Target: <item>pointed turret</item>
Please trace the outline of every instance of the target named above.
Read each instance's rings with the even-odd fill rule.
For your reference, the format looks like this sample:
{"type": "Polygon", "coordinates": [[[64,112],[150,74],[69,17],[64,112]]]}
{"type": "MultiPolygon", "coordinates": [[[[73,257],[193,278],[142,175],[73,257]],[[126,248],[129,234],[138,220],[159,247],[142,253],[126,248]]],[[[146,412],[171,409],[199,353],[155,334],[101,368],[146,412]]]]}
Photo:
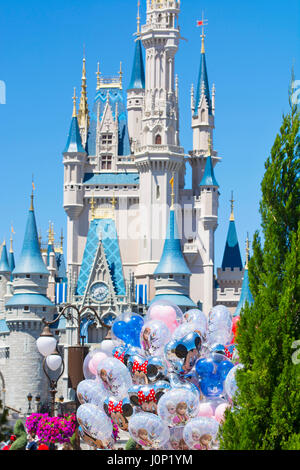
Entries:
{"type": "Polygon", "coordinates": [[[214,170],[211,156],[209,155],[206,160],[206,164],[204,174],[199,186],[201,187],[206,186],[220,187],[216,179],[214,174],[214,170]]]}
{"type": "Polygon", "coordinates": [[[24,274],[28,275],[32,274],[49,275],[49,273],[43,261],[41,253],[40,248],[37,229],[35,216],[33,204],[33,193],[31,199],[31,205],[28,216],[26,229],[24,239],[22,251],[19,259],[13,273],[15,275],[24,274]]]}
{"type": "Polygon", "coordinates": [[[128,126],[129,135],[131,142],[131,149],[134,154],[141,141],[142,117],[143,100],[145,93],[145,71],[141,38],[140,35],[140,11],[139,13],[140,2],[138,2],[137,29],[137,35],[131,78],[127,93],[128,126]]]}
{"type": "Polygon", "coordinates": [[[74,89],[73,104],[73,114],[70,128],[67,143],[65,149],[63,153],[85,153],[83,146],[79,127],[76,108],[76,99],[77,101],[76,93],[76,89],[74,89]]]}
{"type": "Polygon", "coordinates": [[[8,259],[6,244],[6,242],[4,241],[2,246],[2,250],[0,260],[0,272],[1,274],[5,273],[9,273],[11,272],[8,259]]]}
{"type": "Polygon", "coordinates": [[[243,269],[243,266],[240,251],[236,228],[235,224],[234,209],[234,202],[232,194],[231,205],[231,211],[229,227],[227,237],[225,249],[223,259],[222,265],[222,269],[230,268],[232,270],[236,268],[243,269]]]}
{"type": "Polygon", "coordinates": [[[83,60],[82,83],[81,90],[81,94],[78,115],[78,123],[80,130],[82,140],[84,147],[87,139],[88,130],[90,121],[87,97],[87,89],[86,66],[86,60],[84,56],[83,60]]]}
{"type": "Polygon", "coordinates": [[[168,274],[184,274],[191,275],[191,271],[189,269],[182,253],[181,244],[179,236],[175,213],[174,209],[170,209],[170,215],[164,247],[160,262],[154,273],[155,275],[168,274]]]}
{"type": "Polygon", "coordinates": [[[242,286],[240,299],[233,317],[239,316],[247,301],[250,306],[254,301],[253,296],[252,296],[249,283],[248,267],[249,257],[249,240],[247,236],[246,247],[246,261],[242,286]]]}
{"type": "Polygon", "coordinates": [[[198,80],[194,114],[197,116],[198,114],[198,109],[201,103],[202,96],[204,96],[206,100],[209,110],[209,114],[212,114],[212,106],[210,93],[206,61],[205,48],[205,44],[204,42],[205,36],[203,32],[202,36],[202,40],[201,57],[199,73],[198,80]]]}
{"type": "Polygon", "coordinates": [[[10,240],[10,244],[9,261],[10,272],[12,273],[14,271],[15,267],[15,262],[13,246],[13,237],[11,236],[10,240]]]}

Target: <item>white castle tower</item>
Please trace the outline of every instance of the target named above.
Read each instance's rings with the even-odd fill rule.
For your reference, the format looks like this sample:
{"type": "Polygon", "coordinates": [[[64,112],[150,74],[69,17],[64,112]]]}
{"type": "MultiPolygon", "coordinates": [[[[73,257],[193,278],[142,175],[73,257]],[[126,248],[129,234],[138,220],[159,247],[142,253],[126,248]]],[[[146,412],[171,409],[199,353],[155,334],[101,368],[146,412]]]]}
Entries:
{"type": "MultiPolygon", "coordinates": [[[[130,83],[127,92],[127,111],[124,100],[121,67],[118,77],[103,77],[98,64],[96,97],[90,114],[87,102],[86,63],[84,58],[79,112],[77,116],[75,95],[73,116],[64,156],[64,207],[68,216],[67,255],[69,294],[69,301],[93,302],[94,284],[101,282],[101,288],[110,293],[97,304],[102,313],[117,314],[129,305],[143,311],[157,294],[157,268],[161,261],[169,221],[178,231],[181,252],[187,267],[189,282],[182,288],[181,307],[186,308],[197,305],[208,313],[214,302],[214,234],[218,224],[218,210],[219,190],[213,171],[219,159],[213,148],[213,137],[215,110],[215,93],[210,94],[203,31],[200,69],[196,97],[192,94],[193,149],[188,156],[180,145],[178,96],[179,82],[175,75],[175,59],[180,39],[179,15],[181,1],[169,0],[147,0],[146,23],[141,28],[139,11],[133,66],[130,83]],[[185,189],[186,161],[192,166],[193,181],[192,189],[185,189]],[[170,180],[174,189],[174,214],[169,215],[172,198],[170,180]],[[145,70],[144,70],[143,47],[145,51],[145,70]]],[[[172,286],[168,285],[168,295],[172,295],[172,286]]],[[[174,288],[173,295],[181,289],[174,288]]],[[[171,277],[174,273],[163,273],[171,277]]]]}

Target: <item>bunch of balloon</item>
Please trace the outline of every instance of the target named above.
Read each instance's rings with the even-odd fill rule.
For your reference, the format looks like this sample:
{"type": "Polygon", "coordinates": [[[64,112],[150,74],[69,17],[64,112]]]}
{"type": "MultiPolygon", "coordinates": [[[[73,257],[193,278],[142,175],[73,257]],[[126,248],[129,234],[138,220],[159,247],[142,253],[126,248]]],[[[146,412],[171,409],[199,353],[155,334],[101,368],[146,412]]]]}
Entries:
{"type": "Polygon", "coordinates": [[[160,301],[152,304],[145,317],[128,312],[119,316],[112,325],[112,340],[103,342],[87,356],[84,365],[84,381],[79,384],[77,391],[78,398],[81,404],[77,414],[81,436],[89,445],[99,449],[113,449],[112,424],[116,424],[124,436],[131,437],[142,449],[206,450],[219,448],[217,438],[219,426],[223,419],[227,408],[231,408],[236,387],[234,372],[236,368],[226,352],[233,338],[232,330],[233,324],[231,313],[224,307],[214,307],[208,317],[198,309],[192,309],[184,314],[179,307],[169,302],[160,301]]]}

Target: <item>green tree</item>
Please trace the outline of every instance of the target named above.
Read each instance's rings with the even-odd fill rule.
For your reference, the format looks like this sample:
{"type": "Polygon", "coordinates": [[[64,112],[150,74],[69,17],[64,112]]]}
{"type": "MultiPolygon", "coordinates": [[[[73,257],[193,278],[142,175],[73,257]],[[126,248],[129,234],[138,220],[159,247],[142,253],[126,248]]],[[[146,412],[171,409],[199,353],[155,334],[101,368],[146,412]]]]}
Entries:
{"type": "Polygon", "coordinates": [[[300,338],[300,169],[299,114],[296,106],[292,105],[289,114],[283,116],[283,122],[265,166],[265,174],[261,185],[262,195],[260,207],[263,242],[258,232],[254,235],[253,254],[249,264],[249,279],[254,301],[252,306],[246,305],[242,313],[238,331],[237,341],[241,362],[245,367],[237,372],[237,382],[239,390],[235,398],[233,409],[226,412],[226,419],[220,434],[221,448],[229,450],[255,450],[300,449],[300,365],[293,361],[293,343],[300,338]]]}
{"type": "Polygon", "coordinates": [[[3,408],[2,402],[0,400],[0,441],[3,441],[7,439],[9,432],[10,434],[10,429],[8,425],[8,410],[3,408]]]}

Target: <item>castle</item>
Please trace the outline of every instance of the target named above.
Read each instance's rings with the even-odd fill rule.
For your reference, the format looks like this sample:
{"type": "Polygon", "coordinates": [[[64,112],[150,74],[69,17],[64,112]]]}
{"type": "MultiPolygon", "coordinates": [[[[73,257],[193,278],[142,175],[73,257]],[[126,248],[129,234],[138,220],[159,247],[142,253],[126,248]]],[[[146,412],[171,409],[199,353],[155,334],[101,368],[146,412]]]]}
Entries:
{"type": "MultiPolygon", "coordinates": [[[[131,79],[127,91],[127,102],[123,92],[122,67],[117,77],[103,78],[98,65],[96,92],[93,107],[89,110],[87,94],[86,61],[84,57],[80,102],[77,110],[75,91],[72,120],[63,156],[64,176],[64,206],[67,216],[67,244],[66,267],[62,247],[55,246],[53,232],[50,226],[48,246],[43,249],[37,233],[33,198],[30,207],[22,252],[15,268],[12,244],[8,257],[6,245],[2,247],[0,263],[0,368],[5,384],[7,405],[20,409],[27,408],[26,394],[40,394],[42,401],[47,399],[47,383],[41,366],[42,360],[35,343],[42,330],[42,317],[53,321],[66,303],[94,306],[103,324],[99,326],[87,316],[82,318],[81,335],[86,343],[99,343],[108,331],[102,325],[110,325],[119,314],[128,310],[144,313],[151,302],[158,300],[172,301],[183,309],[199,308],[207,314],[214,305],[224,304],[233,312],[239,312],[246,300],[252,300],[249,288],[247,266],[243,267],[234,219],[233,200],[222,266],[215,271],[215,232],[218,226],[219,188],[215,173],[219,158],[214,146],[215,110],[215,86],[210,90],[206,60],[204,30],[202,37],[198,82],[191,92],[191,124],[193,132],[192,150],[186,153],[180,144],[178,79],[175,73],[175,59],[181,37],[179,24],[180,0],[147,0],[146,24],[141,27],[139,14],[131,79]],[[186,164],[192,167],[192,189],[185,189],[186,164]]],[[[52,328],[64,350],[76,343],[75,325],[62,317],[52,328]]],[[[67,368],[60,384],[60,393],[70,399],[67,368]]]]}

